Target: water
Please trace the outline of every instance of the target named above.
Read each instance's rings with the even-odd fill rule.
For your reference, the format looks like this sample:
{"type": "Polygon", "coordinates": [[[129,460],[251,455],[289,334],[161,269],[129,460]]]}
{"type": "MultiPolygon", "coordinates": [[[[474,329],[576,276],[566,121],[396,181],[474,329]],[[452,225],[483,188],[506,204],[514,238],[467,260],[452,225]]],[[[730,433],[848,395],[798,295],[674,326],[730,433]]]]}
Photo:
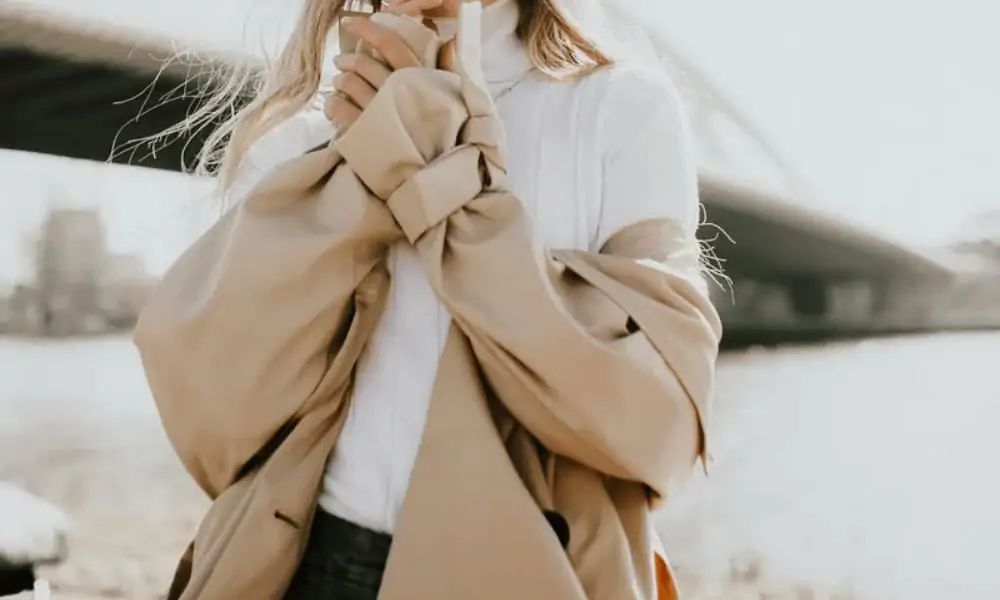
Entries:
{"type": "MultiPolygon", "coordinates": [[[[1000,414],[1000,334],[962,334],[843,343],[823,347],[735,353],[722,359],[713,443],[715,458],[711,479],[696,478],[683,494],[671,500],[660,527],[675,564],[709,575],[727,573],[733,560],[760,560],[768,577],[790,582],[852,587],[862,599],[1000,599],[1000,577],[994,565],[1000,556],[1000,482],[995,463],[1000,457],[1000,438],[995,433],[1000,414]]],[[[149,521],[135,552],[150,554],[156,528],[172,523],[162,565],[167,569],[203,506],[169,454],[135,355],[126,339],[77,342],[0,341],[0,477],[12,477],[36,491],[70,499],[83,496],[94,481],[119,491],[89,503],[103,521],[91,528],[106,532],[111,523],[149,521]],[[61,468],[78,478],[53,488],[48,484],[61,468]],[[164,519],[165,511],[188,505],[183,520],[164,519]],[[151,502],[156,502],[159,519],[149,519],[151,502]]],[[[121,588],[122,572],[104,576],[121,588]]],[[[163,589],[157,575],[150,589],[163,589]]],[[[77,519],[85,510],[70,506],[77,519]]]]}
{"type": "Polygon", "coordinates": [[[707,571],[726,569],[729,558],[758,554],[774,576],[788,580],[850,585],[864,598],[921,600],[947,598],[966,600],[1000,598],[1000,579],[995,566],[1000,553],[1000,482],[996,463],[1000,456],[1000,438],[995,434],[1000,415],[1000,335],[971,334],[854,342],[813,349],[752,353],[726,357],[720,370],[719,405],[715,427],[716,468],[709,481],[697,481],[669,509],[665,525],[670,549],[680,562],[707,571]]]}

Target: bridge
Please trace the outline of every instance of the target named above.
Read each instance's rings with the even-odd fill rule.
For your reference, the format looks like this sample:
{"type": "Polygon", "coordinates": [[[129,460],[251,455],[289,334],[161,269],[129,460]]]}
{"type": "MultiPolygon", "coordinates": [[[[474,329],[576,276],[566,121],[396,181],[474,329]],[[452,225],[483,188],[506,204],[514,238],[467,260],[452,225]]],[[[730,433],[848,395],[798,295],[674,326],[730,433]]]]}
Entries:
{"type": "MultiPolygon", "coordinates": [[[[794,184],[777,193],[773,187],[752,185],[734,169],[704,170],[700,184],[709,222],[718,227],[705,227],[702,237],[716,239],[715,252],[735,286],[717,288],[717,303],[727,324],[729,342],[739,343],[853,331],[899,330],[922,327],[935,307],[933,292],[952,275],[941,263],[872,233],[805,207],[794,184]]],[[[177,140],[153,153],[141,146],[129,152],[112,153],[113,148],[129,147],[127,142],[152,136],[178,122],[195,106],[190,92],[200,84],[198,72],[179,62],[168,62],[177,50],[170,41],[115,28],[109,24],[73,21],[22,5],[1,4],[0,9],[0,143],[0,147],[98,161],[122,162],[155,169],[182,170],[182,165],[192,163],[203,136],[177,140]]],[[[692,122],[709,165],[713,149],[724,148],[732,141],[713,125],[725,121],[780,173],[788,171],[763,134],[688,63],[677,57],[677,70],[685,76],[682,87],[699,95],[692,107],[692,122]]],[[[200,56],[209,63],[251,60],[246,57],[207,53],[200,56]]]]}

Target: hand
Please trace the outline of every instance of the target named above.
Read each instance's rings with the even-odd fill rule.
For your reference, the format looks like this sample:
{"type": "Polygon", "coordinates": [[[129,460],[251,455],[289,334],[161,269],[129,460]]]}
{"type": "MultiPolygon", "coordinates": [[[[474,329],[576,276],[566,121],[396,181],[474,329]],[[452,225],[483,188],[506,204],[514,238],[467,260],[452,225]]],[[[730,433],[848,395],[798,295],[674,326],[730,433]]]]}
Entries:
{"type": "Polygon", "coordinates": [[[458,15],[459,10],[462,0],[386,0],[387,10],[394,13],[415,16],[419,15],[428,18],[439,17],[454,17],[458,15]]]}
{"type": "MultiPolygon", "coordinates": [[[[342,128],[348,127],[359,117],[392,72],[403,68],[421,66],[419,60],[398,34],[365,18],[353,18],[344,20],[344,26],[352,35],[366,42],[385,58],[386,65],[366,54],[356,53],[340,54],[333,61],[340,73],[333,81],[335,92],[325,100],[324,112],[329,120],[342,128]]],[[[410,15],[422,14],[429,17],[425,24],[432,28],[431,16],[456,16],[461,0],[396,0],[386,8],[391,12],[410,15]]],[[[446,70],[454,70],[454,40],[442,47],[439,57],[439,67],[446,70]]]]}
{"type": "MultiPolygon", "coordinates": [[[[437,31],[431,18],[452,18],[458,16],[460,7],[463,0],[386,0],[387,11],[398,14],[403,14],[411,16],[421,16],[425,18],[425,25],[437,31]]],[[[441,49],[438,60],[438,68],[449,71],[455,71],[455,40],[449,40],[441,49]]]]}
{"type": "Polygon", "coordinates": [[[420,66],[419,60],[402,39],[394,32],[367,19],[345,19],[344,26],[350,33],[371,46],[385,59],[386,65],[366,54],[360,53],[341,54],[334,59],[334,64],[340,72],[333,81],[336,92],[326,98],[324,112],[329,120],[343,129],[354,123],[393,71],[404,68],[420,66]]]}

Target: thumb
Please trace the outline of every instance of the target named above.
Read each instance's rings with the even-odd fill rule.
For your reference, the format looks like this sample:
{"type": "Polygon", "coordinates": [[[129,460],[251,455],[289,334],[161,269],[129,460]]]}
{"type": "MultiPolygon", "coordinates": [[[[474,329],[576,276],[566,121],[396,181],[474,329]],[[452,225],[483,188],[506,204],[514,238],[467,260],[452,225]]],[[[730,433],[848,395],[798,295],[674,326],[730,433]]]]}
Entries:
{"type": "Polygon", "coordinates": [[[456,68],[456,60],[455,56],[456,50],[456,44],[454,39],[453,39],[446,42],[441,48],[438,55],[438,68],[447,71],[455,72],[456,68]]]}

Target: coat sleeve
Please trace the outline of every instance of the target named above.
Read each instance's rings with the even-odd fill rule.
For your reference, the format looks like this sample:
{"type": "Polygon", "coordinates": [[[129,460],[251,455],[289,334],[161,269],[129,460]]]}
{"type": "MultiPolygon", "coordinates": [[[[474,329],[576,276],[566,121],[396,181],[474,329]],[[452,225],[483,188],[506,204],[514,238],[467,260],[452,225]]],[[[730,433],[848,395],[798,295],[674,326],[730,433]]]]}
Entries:
{"type": "MultiPolygon", "coordinates": [[[[599,252],[548,249],[538,243],[531,220],[504,182],[501,127],[494,113],[470,103],[467,83],[440,72],[433,76],[401,76],[384,89],[362,117],[365,125],[341,139],[345,158],[387,204],[422,258],[435,292],[472,344],[485,379],[513,416],[549,449],[609,475],[645,483],[662,496],[687,474],[698,456],[704,457],[706,428],[721,326],[698,269],[698,246],[692,226],[669,217],[648,217],[644,207],[618,222],[599,252]],[[437,105],[437,124],[422,120],[410,106],[437,105]],[[373,139],[383,141],[377,154],[365,143],[373,139]],[[460,113],[458,126],[440,115],[460,113]]],[[[625,195],[605,200],[624,205],[649,204],[649,197],[625,195]]],[[[627,177],[647,177],[653,190],[655,174],[631,171],[627,177]]],[[[693,198],[662,198],[665,203],[697,202],[693,198]]],[[[636,153],[649,151],[648,144],[637,142],[636,153]]],[[[636,157],[616,156],[622,165],[636,157]]],[[[669,136],[662,143],[675,144],[669,136]]]]}
{"type": "Polygon", "coordinates": [[[208,495],[214,498],[231,484],[263,447],[315,402],[325,399],[344,382],[332,380],[329,373],[348,373],[350,369],[333,369],[339,361],[354,361],[351,333],[361,306],[370,302],[387,283],[387,274],[379,267],[389,243],[402,237],[385,205],[370,195],[331,147],[288,160],[272,171],[187,250],[169,270],[141,313],[134,337],[165,430],[185,466],[208,495]]]}

